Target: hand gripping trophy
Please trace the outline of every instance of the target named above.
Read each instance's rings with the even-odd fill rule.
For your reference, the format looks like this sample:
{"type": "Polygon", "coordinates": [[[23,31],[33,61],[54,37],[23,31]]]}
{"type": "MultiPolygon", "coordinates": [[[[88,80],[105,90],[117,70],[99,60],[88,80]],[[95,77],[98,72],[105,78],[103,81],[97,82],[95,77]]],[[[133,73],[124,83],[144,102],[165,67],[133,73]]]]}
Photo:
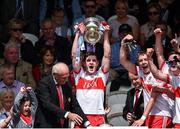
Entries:
{"type": "Polygon", "coordinates": [[[105,21],[101,21],[100,19],[93,17],[88,17],[90,18],[86,18],[83,23],[77,24],[74,26],[75,30],[75,32],[80,31],[81,33],[81,34],[78,40],[78,44],[77,55],[76,54],[77,60],[77,64],[80,60],[80,50],[85,50],[84,40],[86,42],[87,50],[85,51],[91,51],[95,52],[95,44],[99,42],[100,41],[102,36],[108,25],[107,24],[105,21]],[[84,24],[85,31],[84,29],[82,34],[82,30],[79,28],[80,24],[84,24]],[[89,46],[91,49],[88,49],[89,46]],[[92,48],[94,50],[91,50],[92,48]]]}
{"type": "Polygon", "coordinates": [[[122,45],[124,45],[130,50],[128,51],[132,51],[132,49],[136,49],[137,45],[136,41],[133,39],[133,35],[132,37],[129,33],[124,40],[123,38],[122,42],[121,40],[122,45]]]}

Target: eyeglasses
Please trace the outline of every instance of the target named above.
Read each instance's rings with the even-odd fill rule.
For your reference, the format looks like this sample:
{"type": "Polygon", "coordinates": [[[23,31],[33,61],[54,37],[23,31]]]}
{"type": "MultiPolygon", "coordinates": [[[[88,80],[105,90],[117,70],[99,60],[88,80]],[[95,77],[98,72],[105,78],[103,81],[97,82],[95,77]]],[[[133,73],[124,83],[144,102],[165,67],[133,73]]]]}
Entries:
{"type": "Polygon", "coordinates": [[[22,32],[24,30],[20,28],[12,28],[11,30],[15,32],[19,31],[22,32]]]}
{"type": "Polygon", "coordinates": [[[85,5],[86,8],[95,8],[95,5],[85,5]]]}
{"type": "Polygon", "coordinates": [[[158,15],[160,13],[156,12],[148,12],[148,15],[151,15],[149,16],[154,15],[158,15]]]}

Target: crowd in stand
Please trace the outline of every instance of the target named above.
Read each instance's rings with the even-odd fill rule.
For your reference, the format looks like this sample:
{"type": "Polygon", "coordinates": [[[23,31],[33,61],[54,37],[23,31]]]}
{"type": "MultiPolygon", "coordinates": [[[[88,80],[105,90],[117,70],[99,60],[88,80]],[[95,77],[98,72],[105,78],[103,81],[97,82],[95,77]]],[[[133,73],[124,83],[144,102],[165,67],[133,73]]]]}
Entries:
{"type": "MultiPolygon", "coordinates": [[[[125,106],[123,110],[123,118],[128,121],[130,126],[140,126],[145,125],[151,128],[180,128],[179,87],[180,77],[180,50],[179,46],[180,40],[180,21],[179,0],[1,0],[0,9],[0,127],[31,128],[35,127],[52,128],[62,128],[73,127],[68,123],[74,123],[74,128],[82,128],[90,126],[99,126],[106,123],[105,117],[110,109],[105,105],[104,97],[107,83],[122,80],[126,82],[131,82],[134,88],[127,93],[127,98],[125,106]],[[87,17],[94,17],[98,19],[103,27],[103,35],[101,40],[93,46],[85,41],[83,45],[79,43],[86,30],[84,22],[87,17]],[[32,34],[38,38],[38,41],[34,43],[23,34],[25,33],[32,34]]],[[[111,86],[111,91],[119,89],[119,83],[111,86]]]]}

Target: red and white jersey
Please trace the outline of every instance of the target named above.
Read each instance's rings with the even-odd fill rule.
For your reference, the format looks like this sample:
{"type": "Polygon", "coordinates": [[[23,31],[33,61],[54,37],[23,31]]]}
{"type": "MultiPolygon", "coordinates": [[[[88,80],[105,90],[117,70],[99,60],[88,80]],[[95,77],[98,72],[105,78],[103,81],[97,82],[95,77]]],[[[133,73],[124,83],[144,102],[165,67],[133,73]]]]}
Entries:
{"type": "MultiPolygon", "coordinates": [[[[154,78],[154,77],[151,72],[148,74],[144,74],[142,70],[141,70],[138,65],[136,68],[137,72],[137,74],[141,79],[143,83],[143,88],[144,102],[144,106],[146,107],[148,103],[151,96],[151,93],[153,86],[160,85],[160,86],[164,86],[165,83],[154,78]]],[[[169,108],[170,106],[168,102],[169,97],[165,94],[161,94],[160,96],[159,94],[156,100],[155,104],[152,109],[149,115],[154,115],[167,116],[172,117],[171,113],[171,109],[169,108]]]]}
{"type": "MultiPolygon", "coordinates": [[[[168,83],[174,86],[175,90],[175,112],[174,116],[173,123],[180,123],[180,74],[179,76],[175,76],[169,73],[168,75],[167,73],[167,79],[168,83]]],[[[169,67],[165,62],[163,67],[166,71],[169,70],[169,67]]]]}
{"type": "Polygon", "coordinates": [[[76,97],[82,109],[85,114],[105,114],[104,109],[103,102],[104,104],[104,91],[106,87],[106,83],[108,78],[108,73],[104,73],[101,68],[93,75],[89,75],[81,68],[80,72],[78,73],[74,73],[75,78],[76,92],[76,97]]]}

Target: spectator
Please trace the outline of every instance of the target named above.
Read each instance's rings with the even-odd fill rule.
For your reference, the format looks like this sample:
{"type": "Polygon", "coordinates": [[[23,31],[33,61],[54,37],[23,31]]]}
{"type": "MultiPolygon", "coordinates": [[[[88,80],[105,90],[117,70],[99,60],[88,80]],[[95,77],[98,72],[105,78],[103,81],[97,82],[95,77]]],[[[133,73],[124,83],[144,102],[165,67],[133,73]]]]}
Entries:
{"type": "Polygon", "coordinates": [[[79,57],[77,55],[77,49],[80,49],[78,45],[78,39],[80,35],[81,34],[79,33],[84,34],[85,29],[86,29],[84,24],[80,23],[78,26],[80,31],[77,32],[73,43],[72,52],[72,61],[75,79],[76,92],[76,96],[79,103],[82,109],[86,115],[92,126],[97,126],[105,123],[105,119],[104,117],[105,113],[104,108],[103,102],[104,104],[104,89],[105,89],[108,77],[110,65],[110,56],[111,52],[110,47],[108,35],[109,29],[109,25],[105,26],[104,39],[103,47],[104,49],[104,54],[102,60],[101,67],[98,69],[99,62],[95,53],[92,52],[86,53],[83,63],[81,61],[77,61],[79,57]]]}
{"type": "Polygon", "coordinates": [[[67,82],[69,75],[69,69],[67,65],[63,63],[58,63],[53,66],[52,70],[52,74],[40,80],[37,90],[37,97],[39,101],[39,108],[38,112],[37,110],[36,127],[57,128],[68,128],[68,120],[70,120],[74,122],[79,125],[83,124],[86,128],[89,124],[89,122],[81,109],[74,95],[73,97],[71,88],[67,83],[67,82]]]}
{"type": "Polygon", "coordinates": [[[74,24],[78,24],[82,22],[84,22],[85,19],[89,17],[95,17],[101,20],[101,21],[105,21],[103,17],[99,15],[96,14],[97,9],[97,5],[95,0],[85,0],[83,3],[82,7],[84,12],[84,13],[85,14],[80,17],[74,20],[74,24]]]}
{"type": "Polygon", "coordinates": [[[52,71],[52,67],[54,63],[55,55],[55,50],[54,48],[50,46],[45,46],[47,47],[42,48],[40,56],[41,57],[40,61],[41,59],[41,63],[37,65],[34,66],[32,71],[34,79],[36,82],[37,83],[44,77],[50,75],[52,71]]]}
{"type": "Polygon", "coordinates": [[[15,96],[14,92],[10,89],[6,89],[0,92],[0,94],[1,109],[0,110],[0,128],[11,128],[12,126],[11,119],[12,121],[12,109],[13,103],[15,96]]]}
{"type": "Polygon", "coordinates": [[[113,16],[108,19],[108,23],[110,26],[112,32],[111,33],[110,38],[110,42],[113,43],[120,40],[119,39],[118,29],[121,24],[129,24],[132,28],[133,33],[134,37],[134,38],[137,42],[139,39],[139,25],[138,21],[134,16],[128,15],[128,4],[126,0],[117,0],[117,1],[115,5],[115,9],[116,15],[113,16]]]}
{"type": "Polygon", "coordinates": [[[97,8],[97,9],[96,13],[101,16],[106,20],[111,16],[111,10],[110,6],[109,6],[111,1],[107,0],[96,0],[97,8]]]}
{"type": "MultiPolygon", "coordinates": [[[[168,35],[168,27],[166,23],[167,22],[161,21],[157,23],[156,22],[155,28],[161,28],[162,32],[161,38],[161,42],[163,46],[164,51],[163,52],[165,59],[167,59],[169,54],[172,50],[172,46],[170,42],[171,40],[171,39],[168,35]]],[[[155,32],[152,36],[151,35],[145,44],[144,47],[145,51],[147,48],[154,48],[156,40],[156,35],[155,32]]],[[[156,66],[157,64],[157,60],[156,55],[153,55],[153,59],[154,59],[156,66]]]]}
{"type": "Polygon", "coordinates": [[[40,0],[39,3],[40,3],[39,10],[39,23],[40,23],[45,19],[51,16],[52,11],[57,8],[62,8],[64,11],[64,23],[68,26],[70,26],[72,23],[73,19],[77,18],[82,15],[82,13],[80,4],[79,0],[40,0]]]}
{"type": "MultiPolygon", "coordinates": [[[[148,17],[148,21],[140,27],[140,43],[142,47],[147,44],[144,43],[146,43],[150,36],[152,36],[154,32],[153,32],[157,23],[159,23],[161,21],[160,17],[160,13],[161,9],[158,3],[152,3],[154,2],[150,3],[147,6],[146,12],[147,12],[148,17]]],[[[167,34],[171,37],[171,29],[168,25],[167,28],[168,26],[167,30],[167,34]]]]}
{"type": "Polygon", "coordinates": [[[160,17],[162,21],[168,22],[168,21],[171,16],[169,15],[173,15],[170,13],[174,13],[175,12],[171,12],[170,9],[171,6],[174,1],[175,0],[158,0],[158,3],[161,8],[160,17]]]}
{"type": "Polygon", "coordinates": [[[41,27],[43,36],[37,41],[35,45],[36,53],[38,54],[38,58],[39,58],[41,49],[46,46],[50,46],[54,47],[56,56],[55,59],[56,60],[59,62],[59,61],[64,62],[69,65],[71,64],[71,59],[70,55],[71,45],[68,41],[67,38],[65,38],[61,36],[56,35],[55,32],[55,26],[54,22],[50,19],[45,19],[42,23],[41,27]]]}
{"type": "Polygon", "coordinates": [[[62,8],[57,8],[55,9],[54,9],[51,15],[52,20],[55,24],[55,33],[59,36],[60,36],[64,37],[68,39],[69,43],[72,43],[72,38],[71,40],[72,33],[70,28],[68,28],[68,27],[64,22],[64,14],[65,16],[64,11],[62,8]]]}
{"type": "Polygon", "coordinates": [[[37,35],[38,33],[38,14],[39,16],[38,9],[38,1],[36,0],[3,0],[1,4],[0,14],[1,20],[0,18],[0,23],[3,27],[2,31],[3,36],[1,37],[6,38],[7,38],[8,34],[7,23],[11,20],[9,19],[15,18],[19,19],[24,20],[25,24],[24,28],[24,32],[29,33],[31,33],[37,35]]]}
{"type": "Polygon", "coordinates": [[[161,10],[159,5],[156,3],[151,3],[149,4],[148,5],[146,10],[148,17],[148,21],[140,27],[140,43],[142,47],[146,44],[145,43],[148,39],[153,33],[154,29],[154,27],[156,24],[156,23],[160,21],[160,10],[161,10]]]}
{"type": "Polygon", "coordinates": [[[17,94],[20,90],[21,87],[25,87],[25,84],[17,80],[15,80],[15,69],[13,65],[11,64],[3,64],[2,66],[1,64],[0,70],[2,78],[2,81],[0,83],[0,91],[2,91],[6,89],[10,89],[13,90],[14,94],[17,95],[17,94]]]}
{"type": "Polygon", "coordinates": [[[156,1],[154,0],[127,0],[128,2],[129,9],[128,12],[129,14],[135,16],[138,20],[141,26],[143,24],[147,21],[147,16],[146,11],[145,11],[148,4],[149,3],[153,1],[156,1]]]}
{"type": "Polygon", "coordinates": [[[35,117],[37,106],[38,108],[38,102],[36,98],[35,94],[31,87],[26,87],[28,88],[21,87],[21,89],[17,96],[16,95],[13,107],[13,120],[12,118],[13,123],[13,127],[16,128],[33,128],[34,126],[35,117]]]}
{"type": "Polygon", "coordinates": [[[23,21],[22,21],[18,19],[11,19],[9,22],[8,26],[9,28],[10,37],[8,43],[12,43],[17,45],[19,48],[19,52],[20,50],[19,54],[20,58],[24,59],[22,60],[29,62],[27,63],[36,64],[37,62],[37,60],[34,47],[31,41],[27,39],[23,36],[23,31],[24,25],[23,21]]]}
{"type": "Polygon", "coordinates": [[[14,65],[15,69],[15,78],[20,81],[34,88],[36,87],[36,85],[32,75],[32,65],[26,62],[21,59],[19,59],[19,48],[14,44],[10,43],[5,46],[4,57],[4,59],[0,60],[0,64],[8,63],[14,65]]]}
{"type": "Polygon", "coordinates": [[[123,118],[129,122],[129,125],[133,125],[132,124],[135,120],[140,119],[143,113],[144,109],[144,102],[143,97],[142,84],[141,79],[137,76],[130,73],[129,74],[129,78],[131,81],[131,83],[134,87],[130,89],[127,93],[126,103],[124,108],[123,109],[123,118]]]}

